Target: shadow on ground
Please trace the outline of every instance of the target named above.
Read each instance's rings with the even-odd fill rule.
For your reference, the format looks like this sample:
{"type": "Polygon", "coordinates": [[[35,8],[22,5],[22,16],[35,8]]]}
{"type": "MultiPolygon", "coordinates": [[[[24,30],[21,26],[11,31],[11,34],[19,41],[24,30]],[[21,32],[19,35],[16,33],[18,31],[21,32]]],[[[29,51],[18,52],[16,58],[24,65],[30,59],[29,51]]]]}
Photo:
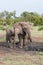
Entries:
{"type": "MultiPolygon", "coordinates": [[[[19,50],[30,51],[43,51],[43,43],[41,42],[32,42],[30,46],[29,45],[22,49],[21,49],[16,46],[13,50],[16,49],[14,50],[19,50]]],[[[9,43],[4,42],[0,42],[0,51],[2,47],[3,50],[4,46],[6,51],[6,47],[8,49],[11,49],[8,44],[9,43]]]]}

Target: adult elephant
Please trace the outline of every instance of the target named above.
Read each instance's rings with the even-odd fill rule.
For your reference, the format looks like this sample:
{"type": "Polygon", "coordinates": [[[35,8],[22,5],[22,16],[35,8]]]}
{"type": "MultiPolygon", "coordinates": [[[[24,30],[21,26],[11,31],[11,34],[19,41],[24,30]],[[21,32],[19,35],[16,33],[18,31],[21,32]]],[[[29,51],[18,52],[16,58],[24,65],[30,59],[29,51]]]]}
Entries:
{"type": "Polygon", "coordinates": [[[15,33],[14,41],[15,43],[18,42],[20,43],[20,48],[23,48],[23,46],[26,46],[30,39],[30,42],[32,42],[30,29],[30,25],[29,22],[18,22],[16,23],[15,23],[13,27],[14,29],[14,35],[15,33]]]}
{"type": "Polygon", "coordinates": [[[6,29],[6,40],[7,44],[11,47],[9,48],[14,48],[14,30],[10,29],[6,29]]]}

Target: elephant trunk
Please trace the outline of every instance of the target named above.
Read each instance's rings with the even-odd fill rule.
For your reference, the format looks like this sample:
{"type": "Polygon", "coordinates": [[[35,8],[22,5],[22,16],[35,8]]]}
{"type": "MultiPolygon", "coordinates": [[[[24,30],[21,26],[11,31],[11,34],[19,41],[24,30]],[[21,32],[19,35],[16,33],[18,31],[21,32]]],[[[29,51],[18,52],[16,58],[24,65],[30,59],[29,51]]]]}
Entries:
{"type": "Polygon", "coordinates": [[[14,39],[15,43],[19,42],[18,34],[17,36],[16,34],[14,39]]]}

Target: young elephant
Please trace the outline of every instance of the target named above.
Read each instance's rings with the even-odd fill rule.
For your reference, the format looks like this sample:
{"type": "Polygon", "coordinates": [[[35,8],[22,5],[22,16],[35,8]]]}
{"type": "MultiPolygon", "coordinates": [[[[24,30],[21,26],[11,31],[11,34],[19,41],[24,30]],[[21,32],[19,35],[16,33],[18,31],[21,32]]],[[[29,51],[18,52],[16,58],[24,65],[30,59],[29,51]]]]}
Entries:
{"type": "Polygon", "coordinates": [[[7,29],[6,32],[6,40],[8,44],[10,47],[11,48],[15,47],[14,46],[14,31],[10,29],[7,29]]]}
{"type": "Polygon", "coordinates": [[[30,39],[30,42],[32,42],[31,37],[30,29],[29,24],[29,22],[17,22],[19,23],[15,23],[13,27],[14,28],[15,38],[15,43],[18,42],[20,42],[20,48],[24,48],[22,47],[25,46],[30,39]]]}

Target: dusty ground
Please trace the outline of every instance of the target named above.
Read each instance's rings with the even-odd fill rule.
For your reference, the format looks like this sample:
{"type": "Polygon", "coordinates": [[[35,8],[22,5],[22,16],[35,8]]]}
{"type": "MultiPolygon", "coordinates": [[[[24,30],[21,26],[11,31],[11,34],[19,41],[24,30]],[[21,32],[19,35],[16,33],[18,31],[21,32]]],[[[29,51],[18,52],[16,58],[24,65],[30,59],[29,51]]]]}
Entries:
{"type": "MultiPolygon", "coordinates": [[[[0,65],[43,65],[43,55],[39,55],[38,52],[34,51],[25,51],[22,49],[14,48],[16,49],[11,49],[4,46],[5,43],[1,42],[0,43],[1,44],[3,45],[0,45],[0,65]]],[[[38,40],[39,42],[39,38],[32,37],[35,39],[34,41],[38,40]]],[[[41,40],[42,40],[42,39],[41,38],[41,40]]]]}
{"type": "MultiPolygon", "coordinates": [[[[38,53],[40,52],[32,51],[25,51],[22,49],[14,48],[16,49],[11,49],[4,46],[5,43],[4,42],[0,42],[0,65],[43,65],[43,55],[39,55],[38,53]]],[[[43,36],[32,36],[33,43],[34,42],[36,42],[43,43],[43,36]]],[[[1,37],[5,35],[3,35],[1,36],[0,34],[1,37]]]]}
{"type": "Polygon", "coordinates": [[[10,49],[6,47],[2,47],[1,45],[0,50],[0,65],[43,65],[43,55],[39,55],[38,52],[34,51],[25,51],[22,49],[16,49],[18,48],[14,49],[10,49]]]}

